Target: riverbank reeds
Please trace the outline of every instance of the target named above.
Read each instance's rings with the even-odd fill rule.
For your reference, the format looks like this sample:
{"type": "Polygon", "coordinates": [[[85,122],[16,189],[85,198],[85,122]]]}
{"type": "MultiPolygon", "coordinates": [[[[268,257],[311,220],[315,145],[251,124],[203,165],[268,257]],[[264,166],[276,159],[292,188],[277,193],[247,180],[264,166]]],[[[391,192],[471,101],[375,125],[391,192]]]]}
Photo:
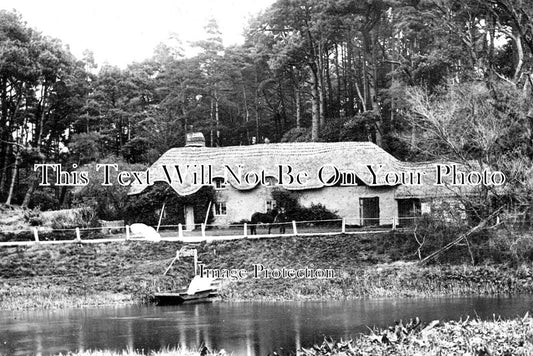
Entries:
{"type": "Polygon", "coordinates": [[[424,325],[416,318],[406,323],[399,322],[387,329],[373,330],[368,334],[361,335],[355,339],[347,341],[333,341],[327,337],[321,345],[315,345],[299,350],[298,356],[326,356],[341,355],[348,356],[387,355],[393,356],[400,355],[470,355],[474,356],[489,355],[493,356],[520,355],[533,355],[533,319],[527,314],[522,318],[517,318],[510,320],[495,320],[491,321],[471,320],[452,321],[443,323],[434,321],[424,325]]]}
{"type": "Polygon", "coordinates": [[[0,288],[0,310],[39,309],[56,309],[86,307],[98,307],[116,305],[124,305],[138,303],[131,294],[126,294],[100,291],[96,292],[85,293],[81,291],[74,291],[71,287],[52,285],[36,285],[32,284],[20,285],[10,285],[4,284],[3,288],[0,288]]]}

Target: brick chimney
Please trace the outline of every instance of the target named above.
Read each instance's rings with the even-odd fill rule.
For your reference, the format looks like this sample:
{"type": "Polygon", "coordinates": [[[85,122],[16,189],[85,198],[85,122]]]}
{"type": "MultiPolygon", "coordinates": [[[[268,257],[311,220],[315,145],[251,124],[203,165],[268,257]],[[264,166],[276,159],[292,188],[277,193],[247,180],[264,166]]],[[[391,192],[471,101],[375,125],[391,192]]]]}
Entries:
{"type": "Polygon", "coordinates": [[[194,132],[192,133],[187,133],[186,136],[186,142],[185,147],[205,147],[205,140],[204,135],[200,132],[194,132]]]}

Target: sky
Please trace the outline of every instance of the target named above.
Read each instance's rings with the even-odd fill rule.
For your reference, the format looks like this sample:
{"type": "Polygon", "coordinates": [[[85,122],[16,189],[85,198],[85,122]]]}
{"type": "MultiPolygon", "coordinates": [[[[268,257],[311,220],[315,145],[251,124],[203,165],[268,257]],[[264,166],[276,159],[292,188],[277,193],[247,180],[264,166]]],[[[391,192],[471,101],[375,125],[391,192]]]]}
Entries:
{"type": "MultiPolygon", "coordinates": [[[[100,65],[107,63],[124,68],[128,64],[141,61],[152,56],[154,49],[158,43],[168,41],[171,33],[176,33],[178,37],[186,46],[188,42],[200,40],[205,36],[203,29],[210,17],[214,17],[218,22],[225,46],[243,43],[242,32],[250,17],[268,7],[274,0],[127,0],[0,0],[0,9],[15,10],[20,13],[29,26],[40,31],[45,35],[61,39],[63,43],[69,45],[71,52],[81,60],[83,51],[87,49],[93,51],[96,62],[100,65]]],[[[186,54],[194,54],[192,50],[186,48],[186,54]]]]}

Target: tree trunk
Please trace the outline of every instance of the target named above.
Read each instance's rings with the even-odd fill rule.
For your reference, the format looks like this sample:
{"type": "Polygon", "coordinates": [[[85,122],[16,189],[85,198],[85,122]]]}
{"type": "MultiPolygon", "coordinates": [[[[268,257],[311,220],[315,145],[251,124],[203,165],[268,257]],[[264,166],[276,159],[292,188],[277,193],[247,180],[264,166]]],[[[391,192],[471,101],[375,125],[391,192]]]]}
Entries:
{"type": "Polygon", "coordinates": [[[353,59],[353,50],[351,41],[349,40],[346,45],[345,56],[342,58],[346,57],[344,65],[345,69],[345,75],[344,73],[345,83],[345,95],[347,96],[346,113],[348,117],[352,117],[355,113],[354,90],[354,80],[355,80],[352,69],[353,59]]]}
{"type": "Polygon", "coordinates": [[[298,130],[301,126],[301,97],[299,85],[295,87],[295,96],[296,116],[296,128],[298,128],[298,130]]]}
{"type": "Polygon", "coordinates": [[[326,48],[325,53],[325,81],[327,85],[327,91],[328,101],[326,104],[326,115],[329,117],[331,114],[331,108],[333,105],[334,101],[333,96],[333,92],[331,78],[329,62],[328,57],[329,59],[329,54],[326,48]]]}
{"type": "Polygon", "coordinates": [[[8,194],[5,204],[10,205],[12,200],[15,184],[17,176],[18,166],[20,162],[21,157],[20,148],[19,148],[15,156],[15,162],[12,168],[11,182],[10,183],[8,194]]]}
{"type": "Polygon", "coordinates": [[[517,51],[516,50],[517,56],[517,63],[515,69],[515,71],[513,77],[513,82],[516,83],[519,81],[521,74],[524,61],[524,55],[522,43],[520,34],[516,33],[513,37],[517,51]]]}
{"type": "Polygon", "coordinates": [[[244,81],[242,85],[243,96],[243,100],[245,116],[245,121],[246,123],[249,122],[249,115],[250,117],[248,106],[246,93],[246,89],[244,83],[244,81]]]}
{"type": "Polygon", "coordinates": [[[318,141],[319,135],[320,116],[319,101],[320,100],[319,93],[320,90],[319,85],[319,80],[316,66],[311,65],[311,97],[312,115],[311,138],[312,141],[318,141]]]}
{"type": "Polygon", "coordinates": [[[256,123],[256,139],[255,143],[259,143],[259,126],[260,116],[259,112],[258,93],[258,78],[257,67],[255,67],[255,72],[254,70],[255,78],[255,87],[256,87],[254,99],[254,104],[256,123]]]}
{"type": "MultiPolygon", "coordinates": [[[[243,100],[245,116],[244,118],[246,130],[246,142],[249,143],[250,141],[250,136],[249,129],[247,123],[248,123],[250,118],[250,114],[248,106],[246,91],[246,89],[243,80],[242,86],[243,96],[243,100]]],[[[242,144],[242,140],[241,139],[240,144],[242,144]]]]}
{"type": "Polygon", "coordinates": [[[369,92],[372,105],[372,109],[374,113],[376,119],[375,124],[376,133],[375,134],[376,144],[381,147],[383,146],[382,137],[382,127],[380,107],[379,107],[377,91],[378,82],[377,59],[377,53],[378,31],[376,28],[372,33],[371,63],[372,77],[370,83],[370,92],[369,92]]]}
{"type": "Polygon", "coordinates": [[[214,147],[214,131],[213,127],[214,115],[214,102],[213,98],[210,98],[210,147],[214,147]]]}
{"type": "Polygon", "coordinates": [[[0,178],[0,192],[4,192],[5,190],[4,189],[6,186],[8,178],[8,158],[10,154],[10,150],[11,148],[9,145],[5,144],[5,149],[3,150],[5,155],[5,163],[2,168],[2,175],[0,178]]]}
{"type": "Polygon", "coordinates": [[[9,147],[7,143],[3,142],[9,140],[9,133],[7,129],[7,116],[8,112],[7,93],[7,80],[6,76],[3,76],[0,81],[0,139],[4,140],[0,143],[0,168],[1,166],[0,175],[0,192],[4,192],[4,187],[7,180],[8,168],[8,151],[9,147]]]}
{"type": "MultiPolygon", "coordinates": [[[[48,86],[44,85],[41,92],[41,96],[39,108],[39,112],[38,127],[36,127],[36,137],[34,141],[37,158],[36,163],[41,163],[43,159],[41,152],[41,148],[43,132],[43,128],[46,115],[46,103],[48,90],[48,86]]],[[[29,186],[24,198],[22,205],[24,207],[28,207],[32,196],[36,189],[38,184],[38,177],[36,172],[31,171],[30,176],[30,181],[29,186]]]]}
{"type": "Polygon", "coordinates": [[[24,198],[22,205],[22,207],[28,207],[31,200],[31,198],[37,187],[38,183],[38,178],[36,173],[32,173],[32,179],[30,179],[30,181],[29,186],[24,198]]]}
{"type": "Polygon", "coordinates": [[[215,113],[216,133],[216,147],[220,146],[220,137],[219,118],[219,107],[218,96],[218,92],[219,91],[215,90],[215,113]]]}
{"type": "Polygon", "coordinates": [[[317,80],[318,100],[319,122],[319,129],[323,128],[325,124],[325,106],[324,83],[324,77],[323,44],[319,41],[319,46],[316,65],[317,67],[316,71],[317,73],[317,80]]]}
{"type": "MultiPolygon", "coordinates": [[[[15,146],[18,146],[19,148],[15,156],[15,161],[12,170],[11,182],[7,199],[11,205],[11,203],[14,186],[17,179],[16,173],[18,172],[18,167],[22,157],[20,151],[24,144],[25,136],[27,137],[27,133],[24,129],[20,130],[14,129],[17,127],[26,127],[26,118],[21,126],[14,123],[17,116],[22,102],[22,91],[25,85],[21,84],[19,90],[19,94],[16,100],[15,106],[7,116],[9,123],[7,130],[8,133],[15,132],[17,135],[13,144],[7,144],[6,141],[5,160],[6,164],[3,168],[3,174],[0,180],[0,191],[3,191],[8,179],[8,158],[15,146]]],[[[13,99],[13,94],[9,96],[13,99]]]]}
{"type": "MultiPolygon", "coordinates": [[[[362,63],[362,74],[363,92],[363,96],[364,108],[368,102],[368,94],[369,90],[368,85],[368,75],[367,71],[368,71],[367,67],[366,54],[366,49],[363,49],[364,52],[362,56],[360,54],[360,59],[362,63]]],[[[366,111],[366,109],[363,110],[366,111]]]]}
{"type": "Polygon", "coordinates": [[[286,125],[287,121],[287,116],[285,104],[285,101],[281,84],[281,82],[278,82],[278,91],[280,99],[281,111],[281,131],[279,135],[278,140],[279,141],[285,130],[286,125]]]}
{"type": "Polygon", "coordinates": [[[337,83],[337,91],[336,104],[338,112],[339,118],[341,115],[341,80],[339,66],[340,66],[339,59],[338,44],[336,44],[335,47],[335,72],[337,83]]]}
{"type": "Polygon", "coordinates": [[[186,141],[188,129],[188,121],[186,108],[185,104],[185,100],[182,105],[181,109],[183,120],[183,127],[182,125],[184,141],[185,143],[186,141]]]}
{"type": "Polygon", "coordinates": [[[41,101],[39,109],[40,113],[38,122],[38,126],[36,129],[36,150],[40,153],[41,144],[42,142],[43,130],[44,122],[46,114],[46,98],[48,91],[48,86],[44,84],[41,92],[42,98],[41,96],[41,101]]]}
{"type": "Polygon", "coordinates": [[[362,107],[363,112],[367,111],[367,109],[366,105],[365,100],[360,90],[358,83],[355,81],[354,80],[354,85],[356,89],[357,93],[358,96],[360,101],[361,101],[362,107]]]}

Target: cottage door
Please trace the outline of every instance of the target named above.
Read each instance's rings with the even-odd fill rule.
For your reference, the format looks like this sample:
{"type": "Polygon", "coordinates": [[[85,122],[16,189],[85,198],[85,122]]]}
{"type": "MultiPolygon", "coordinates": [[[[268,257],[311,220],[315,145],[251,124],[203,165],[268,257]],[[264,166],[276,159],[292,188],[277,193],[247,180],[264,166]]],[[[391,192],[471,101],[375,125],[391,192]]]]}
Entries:
{"type": "Polygon", "coordinates": [[[379,197],[374,197],[372,198],[360,198],[360,210],[361,226],[379,225],[379,220],[380,216],[379,209],[379,197]]]}
{"type": "Polygon", "coordinates": [[[186,229],[187,231],[191,231],[195,229],[194,216],[194,211],[193,206],[188,206],[188,205],[184,207],[184,213],[186,229]]]}

